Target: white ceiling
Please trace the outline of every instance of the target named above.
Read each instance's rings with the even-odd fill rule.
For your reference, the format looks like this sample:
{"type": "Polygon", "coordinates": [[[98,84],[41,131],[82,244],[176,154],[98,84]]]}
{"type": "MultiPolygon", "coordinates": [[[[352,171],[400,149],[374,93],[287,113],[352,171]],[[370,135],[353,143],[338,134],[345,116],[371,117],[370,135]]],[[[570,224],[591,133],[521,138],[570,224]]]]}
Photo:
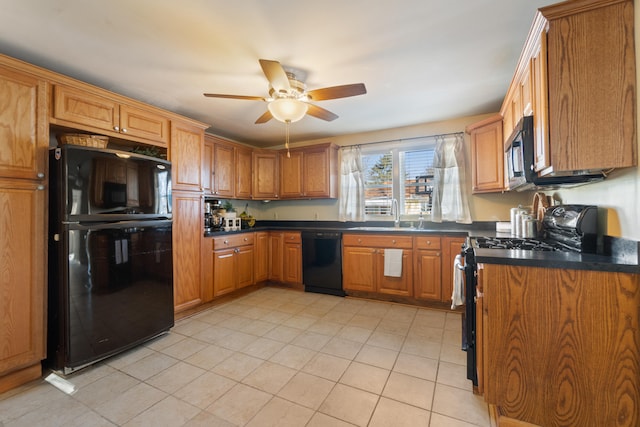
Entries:
{"type": "Polygon", "coordinates": [[[0,52],[210,124],[209,132],[258,146],[282,145],[285,125],[274,120],[257,126],[254,122],[266,109],[265,102],[204,98],[203,92],[267,96],[268,84],[257,59],[271,59],[306,73],[307,89],[363,82],[369,92],[362,96],[317,102],[340,117],[330,123],[308,116],[291,126],[291,141],[298,141],[413,125],[498,111],[508,86],[537,7],[557,2],[549,0],[301,0],[296,1],[280,0],[0,0],[0,52]]]}

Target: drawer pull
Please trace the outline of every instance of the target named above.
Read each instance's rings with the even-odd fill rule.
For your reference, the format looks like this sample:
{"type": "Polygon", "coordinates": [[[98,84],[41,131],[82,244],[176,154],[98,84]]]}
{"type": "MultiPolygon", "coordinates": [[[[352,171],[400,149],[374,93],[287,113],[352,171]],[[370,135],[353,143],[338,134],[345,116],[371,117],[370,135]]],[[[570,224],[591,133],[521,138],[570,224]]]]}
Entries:
{"type": "Polygon", "coordinates": [[[225,244],[229,244],[229,241],[228,240],[224,240],[223,243],[225,244]]]}
{"type": "Polygon", "coordinates": [[[393,242],[391,243],[396,244],[397,243],[395,239],[391,241],[393,242]]]}

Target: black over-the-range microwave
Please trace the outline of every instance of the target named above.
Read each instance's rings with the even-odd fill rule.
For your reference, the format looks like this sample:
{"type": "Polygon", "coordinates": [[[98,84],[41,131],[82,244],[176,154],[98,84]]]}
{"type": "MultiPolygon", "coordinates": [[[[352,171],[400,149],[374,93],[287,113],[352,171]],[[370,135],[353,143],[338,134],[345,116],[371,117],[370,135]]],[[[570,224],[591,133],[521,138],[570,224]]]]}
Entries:
{"type": "Polygon", "coordinates": [[[506,170],[509,189],[519,191],[527,190],[575,186],[602,180],[606,177],[603,172],[593,172],[583,173],[579,171],[561,175],[551,175],[539,176],[534,169],[534,127],[533,116],[524,116],[517,124],[509,139],[510,143],[505,153],[506,170]]]}

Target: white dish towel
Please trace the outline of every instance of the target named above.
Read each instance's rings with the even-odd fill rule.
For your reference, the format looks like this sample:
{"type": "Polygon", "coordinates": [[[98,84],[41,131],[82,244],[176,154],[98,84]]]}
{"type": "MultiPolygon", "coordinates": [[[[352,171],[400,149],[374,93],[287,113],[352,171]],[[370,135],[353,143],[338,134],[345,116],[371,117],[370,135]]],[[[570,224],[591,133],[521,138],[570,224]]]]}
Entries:
{"type": "Polygon", "coordinates": [[[464,304],[464,277],[462,267],[462,258],[461,254],[457,254],[455,258],[453,268],[453,290],[451,298],[452,302],[451,309],[455,309],[456,307],[464,304]]]}
{"type": "Polygon", "coordinates": [[[384,249],[384,276],[395,277],[402,277],[402,265],[403,249],[384,249]]]}

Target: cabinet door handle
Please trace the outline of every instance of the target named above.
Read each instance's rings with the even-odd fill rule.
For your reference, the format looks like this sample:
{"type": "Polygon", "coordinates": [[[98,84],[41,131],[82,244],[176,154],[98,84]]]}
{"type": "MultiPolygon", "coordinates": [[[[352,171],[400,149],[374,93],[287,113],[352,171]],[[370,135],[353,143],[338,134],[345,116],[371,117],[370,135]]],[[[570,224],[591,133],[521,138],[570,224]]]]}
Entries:
{"type": "Polygon", "coordinates": [[[45,174],[41,172],[40,172],[38,173],[37,174],[37,178],[42,179],[45,177],[45,174]]]}
{"type": "Polygon", "coordinates": [[[39,191],[41,191],[45,189],[45,186],[43,185],[39,185],[35,188],[39,191]]]}
{"type": "Polygon", "coordinates": [[[127,129],[125,128],[124,128],[120,131],[123,133],[127,133],[127,129]]]}
{"type": "Polygon", "coordinates": [[[119,126],[114,126],[114,128],[113,128],[116,132],[120,131],[120,130],[119,126]]]}
{"type": "Polygon", "coordinates": [[[240,252],[239,248],[235,248],[234,251],[234,253],[239,253],[240,252]]]}

